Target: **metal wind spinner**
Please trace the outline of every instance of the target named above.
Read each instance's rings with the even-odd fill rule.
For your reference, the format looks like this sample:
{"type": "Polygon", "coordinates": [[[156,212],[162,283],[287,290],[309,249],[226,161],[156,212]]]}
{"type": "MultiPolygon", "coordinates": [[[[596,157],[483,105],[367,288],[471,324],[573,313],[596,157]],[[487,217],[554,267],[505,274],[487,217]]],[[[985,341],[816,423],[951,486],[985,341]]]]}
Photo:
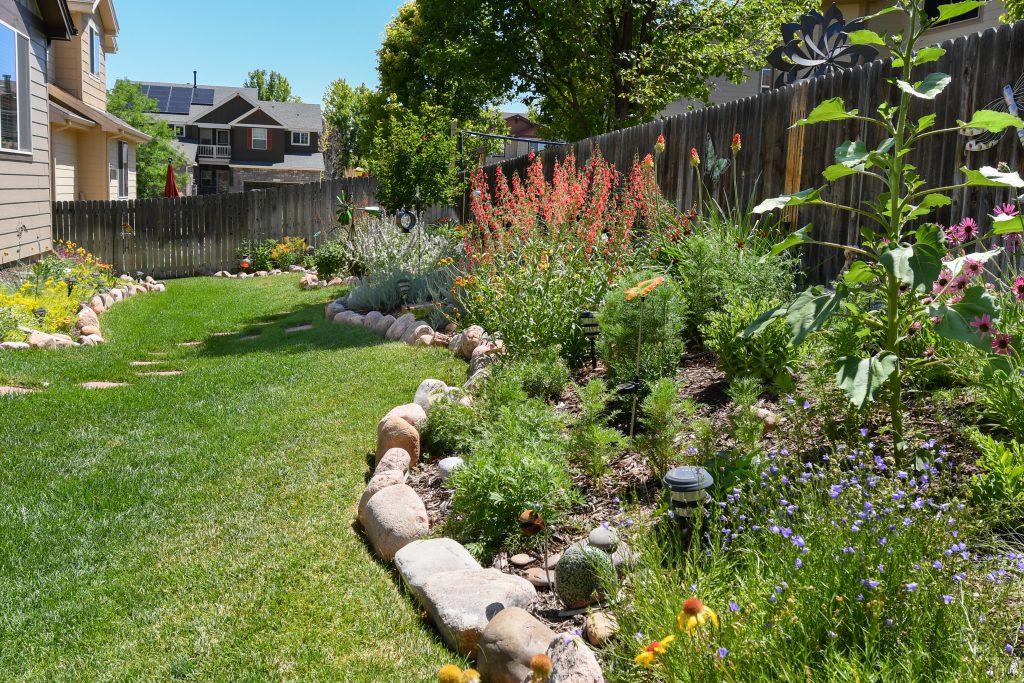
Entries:
{"type": "Polygon", "coordinates": [[[799,23],[793,22],[782,24],[783,44],[775,48],[767,58],[767,63],[780,72],[775,84],[777,88],[804,79],[827,74],[836,71],[849,69],[874,59],[879,54],[876,49],[867,45],[849,44],[849,32],[865,28],[864,19],[857,19],[847,23],[837,5],[832,4],[824,15],[815,10],[802,16],[799,23]]]}
{"type": "MultiPolygon", "coordinates": [[[[983,108],[1006,113],[1016,116],[1020,116],[1020,112],[1024,110],[1024,75],[1022,75],[1014,86],[1004,85],[1001,98],[994,100],[983,108]]],[[[964,129],[959,132],[963,135],[970,138],[965,145],[966,151],[975,152],[990,149],[999,143],[1006,131],[995,133],[979,129],[964,129]]],[[[1024,146],[1024,129],[1017,129],[1016,133],[1023,148],[1024,146]]]]}

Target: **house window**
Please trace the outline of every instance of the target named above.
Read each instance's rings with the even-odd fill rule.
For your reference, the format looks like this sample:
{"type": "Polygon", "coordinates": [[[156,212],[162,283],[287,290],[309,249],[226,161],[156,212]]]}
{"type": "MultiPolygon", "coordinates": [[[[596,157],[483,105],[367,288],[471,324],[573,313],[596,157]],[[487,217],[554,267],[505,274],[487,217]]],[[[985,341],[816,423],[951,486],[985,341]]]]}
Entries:
{"type": "Polygon", "coordinates": [[[264,128],[253,128],[251,131],[251,149],[256,150],[268,150],[268,129],[264,128]]]}
{"type": "Polygon", "coordinates": [[[26,36],[21,35],[5,24],[0,23],[0,150],[16,152],[31,152],[31,118],[29,88],[29,42],[26,36]]]}
{"type": "Polygon", "coordinates": [[[309,146],[310,142],[310,132],[304,132],[292,131],[292,146],[309,146]]]}
{"type": "Polygon", "coordinates": [[[216,130],[217,145],[224,146],[230,146],[230,130],[216,130]]]}
{"type": "Polygon", "coordinates": [[[128,197],[129,193],[128,176],[129,167],[128,150],[128,143],[120,141],[117,143],[118,151],[118,189],[119,197],[123,198],[128,197]]]}
{"type": "Polygon", "coordinates": [[[176,125],[172,125],[173,133],[176,138],[184,138],[186,133],[185,132],[185,126],[176,125]]]}
{"type": "Polygon", "coordinates": [[[90,50],[90,71],[94,76],[99,76],[100,72],[100,39],[99,32],[94,28],[89,28],[90,50]]]}

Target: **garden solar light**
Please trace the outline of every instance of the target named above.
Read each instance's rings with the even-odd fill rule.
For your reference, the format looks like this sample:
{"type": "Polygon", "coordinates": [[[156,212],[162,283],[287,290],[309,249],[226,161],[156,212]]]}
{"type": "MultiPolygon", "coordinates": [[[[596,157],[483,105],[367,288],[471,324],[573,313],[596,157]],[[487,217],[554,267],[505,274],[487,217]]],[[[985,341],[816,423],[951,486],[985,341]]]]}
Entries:
{"type": "Polygon", "coordinates": [[[397,225],[402,232],[408,234],[417,225],[417,219],[414,213],[404,209],[396,214],[395,219],[397,225]]]}
{"type": "Polygon", "coordinates": [[[141,271],[136,271],[135,275],[137,280],[141,282],[144,278],[144,273],[141,271]]]}
{"type": "Polygon", "coordinates": [[[70,297],[74,288],[77,283],[77,279],[74,275],[70,275],[63,279],[67,287],[67,293],[68,297],[70,297]]]}
{"type": "Polygon", "coordinates": [[[248,270],[251,265],[251,259],[247,256],[241,259],[240,264],[241,269],[248,270]]]}
{"type": "Polygon", "coordinates": [[[591,357],[592,369],[596,369],[596,348],[595,343],[596,339],[599,334],[599,327],[596,315],[593,311],[582,311],[579,322],[585,336],[589,340],[591,357]]]}
{"type": "Polygon", "coordinates": [[[693,518],[699,516],[703,503],[711,498],[707,491],[713,484],[714,480],[710,473],[702,467],[692,466],[685,466],[672,469],[663,477],[663,483],[670,496],[670,503],[672,515],[679,520],[686,542],[689,543],[693,528],[693,518]]]}
{"type": "Polygon", "coordinates": [[[403,305],[408,305],[408,298],[411,284],[408,278],[402,277],[397,282],[397,286],[403,305]]]}
{"type": "Polygon", "coordinates": [[[40,321],[44,320],[47,314],[47,309],[40,307],[33,312],[36,317],[40,321]]]}

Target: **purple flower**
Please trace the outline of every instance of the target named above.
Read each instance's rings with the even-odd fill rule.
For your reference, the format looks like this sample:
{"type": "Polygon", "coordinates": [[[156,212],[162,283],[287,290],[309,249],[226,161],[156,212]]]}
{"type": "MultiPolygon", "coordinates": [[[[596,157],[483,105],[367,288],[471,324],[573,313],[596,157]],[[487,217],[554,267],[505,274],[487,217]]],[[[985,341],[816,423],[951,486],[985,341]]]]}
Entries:
{"type": "Polygon", "coordinates": [[[1007,643],[1005,646],[1005,650],[1008,654],[1012,654],[1014,649],[1012,645],[1012,644],[1007,643]]]}
{"type": "Polygon", "coordinates": [[[795,561],[795,567],[799,569],[803,567],[803,563],[801,559],[798,557],[795,561]]]}
{"type": "Polygon", "coordinates": [[[943,565],[941,561],[939,560],[934,560],[932,564],[933,568],[938,569],[942,569],[943,565]]]}
{"type": "Polygon", "coordinates": [[[876,589],[880,583],[875,580],[862,579],[861,583],[866,586],[872,589],[876,589]]]}
{"type": "Polygon", "coordinates": [[[730,612],[737,612],[740,608],[738,604],[734,601],[730,600],[729,603],[729,608],[730,612]]]}
{"type": "Polygon", "coordinates": [[[861,436],[865,438],[867,437],[869,432],[868,428],[864,427],[863,427],[859,429],[861,436]]]}
{"type": "Polygon", "coordinates": [[[880,537],[878,540],[878,544],[884,546],[887,544],[887,538],[885,537],[880,537]]]}
{"type": "Polygon", "coordinates": [[[718,658],[723,659],[728,655],[729,651],[727,648],[723,647],[719,647],[718,650],[718,658]]]}
{"type": "Polygon", "coordinates": [[[953,596],[951,595],[944,595],[943,594],[942,599],[945,605],[950,605],[953,600],[953,596]]]}
{"type": "Polygon", "coordinates": [[[917,590],[918,586],[918,584],[913,582],[910,582],[905,585],[906,592],[912,592],[917,590]]]}

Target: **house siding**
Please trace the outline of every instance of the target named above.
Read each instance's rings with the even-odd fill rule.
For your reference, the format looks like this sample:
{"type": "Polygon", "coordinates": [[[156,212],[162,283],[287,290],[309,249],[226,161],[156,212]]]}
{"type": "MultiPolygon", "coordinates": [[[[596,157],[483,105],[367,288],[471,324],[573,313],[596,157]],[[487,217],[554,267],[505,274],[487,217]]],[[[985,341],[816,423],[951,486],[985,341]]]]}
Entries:
{"type": "Polygon", "coordinates": [[[320,135],[315,132],[310,132],[310,143],[308,146],[296,145],[291,144],[292,135],[292,131],[285,131],[285,154],[313,154],[319,152],[320,135]]]}
{"type": "Polygon", "coordinates": [[[0,4],[0,19],[30,38],[30,79],[32,155],[0,154],[0,264],[9,263],[19,258],[28,258],[50,250],[52,240],[50,157],[50,142],[48,120],[49,107],[46,86],[47,60],[47,42],[40,29],[35,3],[31,0],[18,0],[0,4]],[[26,229],[20,240],[20,253],[17,232],[21,225],[26,229]]]}
{"type": "Polygon", "coordinates": [[[53,197],[55,201],[73,201],[78,199],[77,167],[78,163],[78,135],[72,131],[60,131],[52,134],[53,154],[53,176],[54,188],[53,197]]]}
{"type": "Polygon", "coordinates": [[[243,98],[236,96],[203,116],[197,120],[197,124],[228,124],[234,121],[247,112],[252,110],[253,106],[243,98]]]}
{"type": "Polygon", "coordinates": [[[52,55],[49,75],[53,83],[92,107],[106,111],[106,53],[103,47],[103,29],[100,17],[94,14],[73,13],[73,21],[79,33],[69,41],[55,41],[51,49],[52,55]],[[94,28],[100,33],[100,72],[97,77],[92,74],[90,68],[90,47],[89,28],[94,28]]]}
{"type": "Polygon", "coordinates": [[[248,148],[248,132],[251,128],[240,128],[236,127],[231,129],[232,152],[233,162],[267,162],[280,163],[284,161],[285,147],[285,131],[278,129],[268,129],[268,135],[271,140],[271,150],[254,150],[248,148]]]}

